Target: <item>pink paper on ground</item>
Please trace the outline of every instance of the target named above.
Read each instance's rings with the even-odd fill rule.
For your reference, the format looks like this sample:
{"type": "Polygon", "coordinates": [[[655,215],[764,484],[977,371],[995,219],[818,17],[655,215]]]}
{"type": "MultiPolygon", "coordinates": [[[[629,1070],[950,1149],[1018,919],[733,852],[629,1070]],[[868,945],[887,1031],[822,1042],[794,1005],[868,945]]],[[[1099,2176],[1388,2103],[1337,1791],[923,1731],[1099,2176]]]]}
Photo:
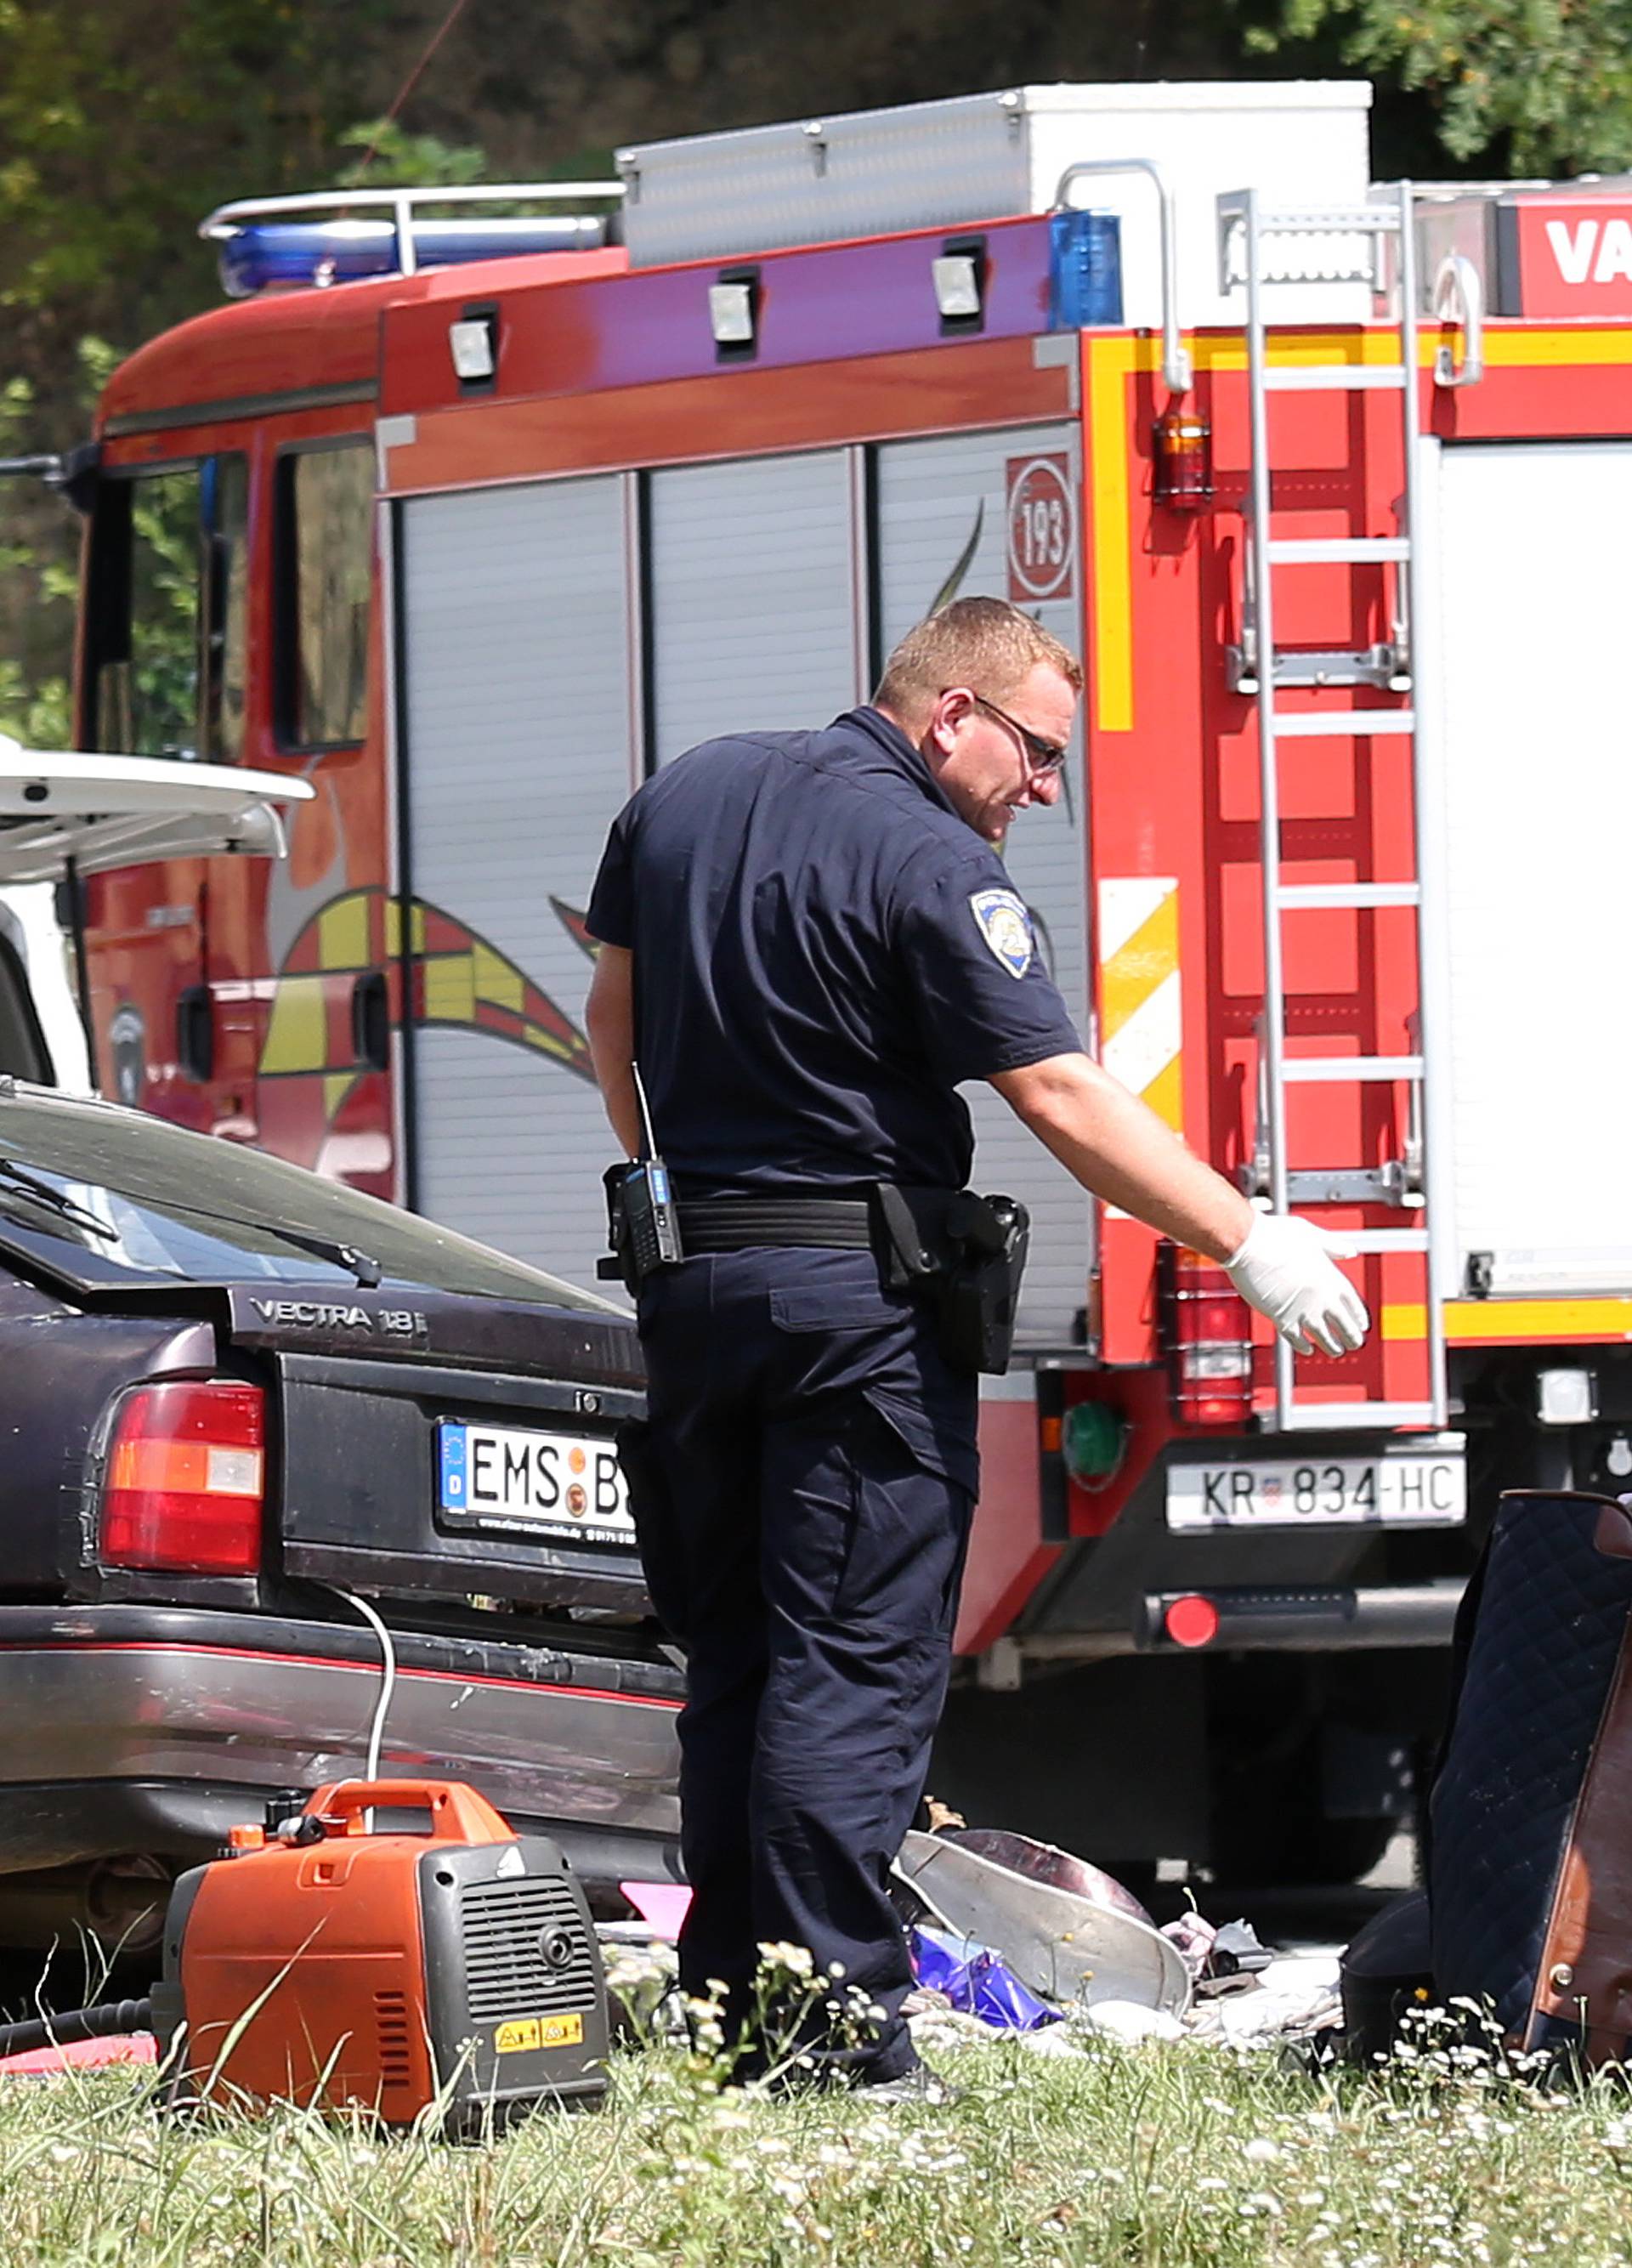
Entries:
{"type": "Polygon", "coordinates": [[[620,1890],[656,1934],[672,1941],[677,1940],[693,1895],[688,1885],[622,1881],[619,1885],[620,1890]]]}
{"type": "Polygon", "coordinates": [[[127,2036],[115,2036],[27,2051],[0,2059],[0,2074],[45,2074],[74,2066],[98,2066],[128,2063],[151,2064],[157,2062],[157,2043],[152,2034],[143,2032],[127,2036]]]}

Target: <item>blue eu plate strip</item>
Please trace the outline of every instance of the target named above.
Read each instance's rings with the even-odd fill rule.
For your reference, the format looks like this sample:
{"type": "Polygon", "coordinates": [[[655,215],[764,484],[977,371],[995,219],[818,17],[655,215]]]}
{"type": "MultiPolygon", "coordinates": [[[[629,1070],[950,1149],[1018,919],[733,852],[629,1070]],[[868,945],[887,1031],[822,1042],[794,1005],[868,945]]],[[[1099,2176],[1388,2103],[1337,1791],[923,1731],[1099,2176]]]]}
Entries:
{"type": "Polygon", "coordinates": [[[440,1482],[440,1501],[445,1508],[464,1509],[467,1503],[467,1430],[463,1425],[444,1423],[439,1427],[440,1482]]]}

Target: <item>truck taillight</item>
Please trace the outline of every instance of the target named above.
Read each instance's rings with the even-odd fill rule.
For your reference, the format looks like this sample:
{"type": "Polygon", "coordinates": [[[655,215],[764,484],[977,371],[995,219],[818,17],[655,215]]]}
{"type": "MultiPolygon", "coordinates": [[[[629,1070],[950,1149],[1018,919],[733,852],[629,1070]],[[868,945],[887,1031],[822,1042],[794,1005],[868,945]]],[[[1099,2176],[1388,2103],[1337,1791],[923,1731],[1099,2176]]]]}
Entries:
{"type": "Polygon", "coordinates": [[[1221,1618],[1217,1606],[1203,1594],[1191,1593],[1168,1602],[1162,1615],[1162,1631],[1173,1643],[1187,1650],[1197,1650],[1211,1643],[1218,1632],[1221,1618]]]}
{"type": "Polygon", "coordinates": [[[1174,1416],[1184,1425],[1240,1426],[1252,1413],[1253,1367],[1251,1310],[1222,1266],[1189,1249],[1165,1243],[1161,1248],[1164,1334],[1171,1368],[1174,1416]]]}
{"type": "Polygon", "coordinates": [[[237,1381],[187,1381],[143,1386],[129,1395],[120,1409],[110,1448],[100,1522],[100,1557],[124,1567],[205,1573],[254,1573],[260,1566],[264,1489],[264,1398],[261,1388],[237,1381]]]}

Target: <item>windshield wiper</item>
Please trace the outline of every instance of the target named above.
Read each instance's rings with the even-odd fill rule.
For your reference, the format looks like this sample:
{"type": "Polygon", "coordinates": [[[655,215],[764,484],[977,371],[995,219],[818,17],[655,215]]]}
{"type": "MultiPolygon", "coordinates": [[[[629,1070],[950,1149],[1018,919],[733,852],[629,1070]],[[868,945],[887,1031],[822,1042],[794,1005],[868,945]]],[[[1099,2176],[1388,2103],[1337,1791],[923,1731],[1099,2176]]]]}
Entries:
{"type": "Polygon", "coordinates": [[[121,1241],[120,1232],[88,1211],[68,1195],[9,1159],[0,1158],[0,1181],[24,1195],[70,1226],[116,1243],[121,1241]]]}
{"type": "Polygon", "coordinates": [[[361,1248],[349,1243],[276,1224],[223,1214],[177,1199],[166,1199],[163,1208],[228,1226],[268,1234],[350,1272],[360,1288],[375,1288],[382,1282],[384,1271],[380,1263],[361,1248]]]}
{"type": "Polygon", "coordinates": [[[381,1263],[362,1249],[350,1244],[259,1221],[253,1226],[352,1272],[360,1288],[379,1287],[384,1276],[381,1263]]]}

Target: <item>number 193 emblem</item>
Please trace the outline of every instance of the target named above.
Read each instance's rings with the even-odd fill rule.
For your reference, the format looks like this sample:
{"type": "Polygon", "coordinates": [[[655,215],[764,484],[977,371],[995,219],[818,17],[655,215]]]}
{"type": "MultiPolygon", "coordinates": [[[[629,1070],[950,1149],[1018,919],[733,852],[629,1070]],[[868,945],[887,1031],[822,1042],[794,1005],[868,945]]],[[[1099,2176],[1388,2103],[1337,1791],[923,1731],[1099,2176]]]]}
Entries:
{"type": "Polygon", "coordinates": [[[1009,535],[1009,598],[1015,603],[1073,597],[1076,545],[1076,504],[1068,456],[1060,453],[1009,460],[1006,466],[1009,535]]]}

